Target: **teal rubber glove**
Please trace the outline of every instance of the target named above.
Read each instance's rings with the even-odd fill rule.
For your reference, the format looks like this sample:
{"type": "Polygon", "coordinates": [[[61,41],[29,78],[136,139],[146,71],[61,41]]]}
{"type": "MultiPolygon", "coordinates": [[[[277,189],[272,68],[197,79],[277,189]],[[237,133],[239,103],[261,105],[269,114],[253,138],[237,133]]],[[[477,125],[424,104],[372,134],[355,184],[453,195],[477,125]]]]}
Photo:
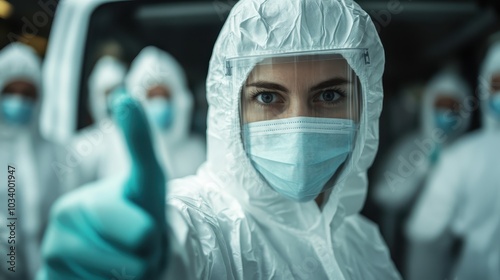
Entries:
{"type": "Polygon", "coordinates": [[[115,178],[101,181],[83,187],[60,198],[52,209],[49,226],[46,232],[42,248],[43,265],[37,276],[37,280],[80,279],[117,279],[157,279],[166,263],[168,248],[166,233],[165,206],[166,179],[157,161],[153,148],[148,124],[143,110],[139,103],[127,95],[123,95],[116,98],[113,103],[113,115],[124,136],[131,158],[131,172],[127,178],[115,178]]]}

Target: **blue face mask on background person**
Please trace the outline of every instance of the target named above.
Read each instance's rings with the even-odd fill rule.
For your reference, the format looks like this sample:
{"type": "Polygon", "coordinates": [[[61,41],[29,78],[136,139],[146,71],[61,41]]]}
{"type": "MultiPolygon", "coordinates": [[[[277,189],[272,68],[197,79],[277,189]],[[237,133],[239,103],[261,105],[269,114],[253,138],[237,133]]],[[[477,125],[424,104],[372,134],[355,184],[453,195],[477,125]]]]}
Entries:
{"type": "Polygon", "coordinates": [[[489,100],[489,105],[490,109],[494,115],[497,119],[500,119],[500,92],[495,92],[497,93],[492,94],[489,100]]]}
{"type": "Polygon", "coordinates": [[[31,121],[35,106],[35,103],[32,99],[24,97],[18,94],[11,94],[3,94],[0,99],[1,107],[2,118],[4,121],[6,123],[14,125],[26,125],[31,121]]]}
{"type": "Polygon", "coordinates": [[[154,98],[147,101],[145,106],[145,110],[148,116],[149,120],[153,123],[159,128],[163,130],[167,130],[171,127],[173,122],[174,114],[173,104],[168,100],[164,98],[154,98]]]}
{"type": "Polygon", "coordinates": [[[435,113],[435,121],[436,127],[442,130],[446,133],[450,133],[451,132],[455,129],[457,129],[457,125],[460,117],[458,113],[455,113],[449,110],[437,109],[435,113]]]}
{"type": "Polygon", "coordinates": [[[301,202],[311,200],[317,197],[327,183],[347,159],[353,148],[356,129],[356,125],[353,120],[343,119],[300,117],[282,119],[249,123],[243,126],[243,131],[246,151],[253,165],[275,191],[293,200],[301,202]]]}

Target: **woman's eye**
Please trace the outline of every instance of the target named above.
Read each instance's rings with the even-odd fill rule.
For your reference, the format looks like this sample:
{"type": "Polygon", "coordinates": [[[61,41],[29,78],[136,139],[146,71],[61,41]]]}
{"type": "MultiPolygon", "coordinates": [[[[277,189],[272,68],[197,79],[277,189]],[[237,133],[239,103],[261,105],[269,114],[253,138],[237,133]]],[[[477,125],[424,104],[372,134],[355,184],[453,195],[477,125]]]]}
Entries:
{"type": "Polygon", "coordinates": [[[273,103],[277,101],[277,97],[276,94],[268,92],[262,92],[264,93],[259,93],[256,97],[257,101],[258,101],[265,104],[269,104],[273,103]]]}
{"type": "Polygon", "coordinates": [[[334,102],[341,98],[343,95],[339,91],[331,89],[329,89],[321,92],[318,97],[319,101],[330,102],[334,102]]]}

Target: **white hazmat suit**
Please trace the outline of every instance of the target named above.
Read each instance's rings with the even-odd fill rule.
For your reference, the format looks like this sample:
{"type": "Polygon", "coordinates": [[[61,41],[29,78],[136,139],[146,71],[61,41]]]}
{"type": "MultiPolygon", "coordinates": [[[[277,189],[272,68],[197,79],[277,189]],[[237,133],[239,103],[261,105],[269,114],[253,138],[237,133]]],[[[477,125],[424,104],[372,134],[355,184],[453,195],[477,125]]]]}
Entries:
{"type": "MultiPolygon", "coordinates": [[[[444,244],[443,251],[450,250],[445,246],[451,243],[454,237],[461,239],[463,244],[452,272],[457,279],[500,279],[500,244],[499,240],[500,232],[500,175],[498,167],[500,131],[494,128],[499,123],[488,115],[486,101],[482,105],[485,110],[484,117],[486,123],[483,130],[463,138],[443,153],[442,158],[431,176],[407,226],[407,236],[415,243],[431,243],[437,240],[444,244]]],[[[500,70],[500,44],[496,44],[490,50],[485,60],[479,82],[483,84],[485,79],[489,81],[493,73],[500,70]]],[[[482,92],[480,97],[488,96],[489,83],[482,85],[482,92]]],[[[418,262],[423,261],[416,255],[414,261],[418,262]]],[[[429,260],[428,256],[423,256],[424,259],[429,260]]],[[[429,254],[435,257],[436,252],[429,254]]]]}
{"type": "MultiPolygon", "coordinates": [[[[395,279],[399,277],[392,264],[388,253],[375,225],[358,214],[364,202],[367,186],[366,170],[371,164],[376,153],[378,142],[378,120],[382,105],[382,87],[381,80],[384,64],[383,49],[370,18],[358,5],[350,1],[312,1],[274,2],[253,0],[238,2],[231,12],[215,44],[207,81],[207,96],[209,107],[207,139],[208,143],[208,160],[195,177],[173,181],[169,186],[168,210],[179,215],[187,227],[175,227],[181,246],[191,258],[186,266],[192,268],[196,278],[217,279],[395,279]],[[231,57],[331,49],[349,49],[367,48],[371,62],[368,67],[360,61],[348,61],[363,85],[363,114],[353,159],[353,168],[346,179],[329,193],[328,200],[320,211],[314,201],[299,203],[287,199],[271,189],[255,170],[243,149],[239,119],[239,86],[232,87],[230,78],[226,77],[225,58],[231,57]]],[[[246,76],[234,78],[242,84],[246,76]]]]}
{"type": "Polygon", "coordinates": [[[134,60],[126,79],[126,86],[132,96],[140,101],[147,110],[148,105],[147,91],[151,88],[157,86],[162,86],[168,89],[171,95],[170,102],[172,107],[171,126],[165,129],[161,129],[153,124],[150,125],[153,130],[153,140],[158,158],[171,179],[183,177],[194,174],[199,166],[206,160],[206,152],[205,145],[201,138],[190,135],[191,123],[193,108],[193,96],[188,87],[186,78],[181,65],[169,54],[153,46],[148,46],[142,50],[134,60]]]}
{"type": "Polygon", "coordinates": [[[2,170],[0,174],[1,185],[0,194],[1,207],[0,212],[0,218],[4,224],[0,229],[1,263],[0,279],[33,279],[34,275],[40,264],[40,245],[44,228],[47,222],[50,207],[61,191],[57,173],[51,168],[51,164],[61,156],[61,148],[41,138],[39,130],[39,122],[40,108],[44,98],[41,85],[41,60],[32,48],[19,43],[12,43],[4,48],[0,53],[0,101],[5,98],[4,89],[9,83],[19,81],[31,83],[37,89],[37,96],[29,122],[21,126],[10,124],[0,113],[0,166],[2,170]],[[10,258],[7,254],[11,251],[9,246],[15,246],[16,258],[14,265],[16,272],[8,271],[10,258]],[[10,229],[7,225],[14,221],[15,227],[10,229]],[[7,218],[17,218],[17,220],[7,220],[7,218]]]}

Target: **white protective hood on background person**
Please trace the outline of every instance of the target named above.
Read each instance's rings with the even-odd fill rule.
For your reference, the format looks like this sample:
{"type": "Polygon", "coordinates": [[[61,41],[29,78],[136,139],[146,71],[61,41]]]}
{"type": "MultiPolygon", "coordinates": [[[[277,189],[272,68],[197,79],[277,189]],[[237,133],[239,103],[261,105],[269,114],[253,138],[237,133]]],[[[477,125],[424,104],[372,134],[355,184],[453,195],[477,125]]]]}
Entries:
{"type": "MultiPolygon", "coordinates": [[[[37,90],[37,99],[31,122],[27,127],[12,127],[3,122],[0,115],[0,166],[4,169],[0,175],[0,179],[3,186],[0,190],[0,197],[2,204],[0,211],[0,217],[3,221],[7,221],[7,199],[12,197],[7,197],[8,165],[15,167],[16,210],[15,214],[18,219],[16,228],[17,264],[18,278],[9,278],[15,275],[8,271],[6,262],[2,260],[0,276],[1,279],[32,279],[39,265],[39,246],[43,229],[47,219],[50,206],[59,193],[59,181],[50,164],[57,158],[59,150],[56,146],[48,142],[40,136],[38,123],[40,112],[40,105],[43,100],[43,93],[41,89],[41,60],[32,48],[20,43],[12,43],[0,51],[0,92],[11,82],[18,81],[31,82],[37,90]]],[[[7,244],[9,229],[6,225],[0,228],[0,243],[2,252],[8,252],[7,247],[13,244],[7,244]]]]}
{"type": "Polygon", "coordinates": [[[89,77],[89,100],[88,104],[94,123],[109,116],[108,115],[106,93],[123,83],[127,70],[125,65],[117,59],[110,56],[106,56],[99,59],[89,77]]]}
{"type": "Polygon", "coordinates": [[[472,111],[467,109],[466,100],[472,96],[472,92],[470,87],[466,82],[463,77],[459,76],[458,69],[450,68],[446,68],[435,76],[430,82],[424,94],[421,117],[422,119],[423,133],[424,137],[431,138],[436,128],[435,119],[435,114],[436,110],[435,105],[437,98],[442,97],[450,97],[456,99],[461,106],[459,119],[456,127],[445,139],[441,146],[446,146],[465,133],[470,128],[471,115],[472,111]]]}
{"type": "MultiPolygon", "coordinates": [[[[41,101],[42,97],[40,92],[41,84],[41,60],[33,49],[26,45],[19,43],[13,43],[8,45],[1,50],[0,65],[1,72],[0,81],[0,93],[6,85],[13,81],[24,81],[32,83],[38,90],[39,97],[37,97],[35,109],[32,116],[39,116],[40,114],[41,101]]],[[[39,135],[38,128],[39,128],[38,117],[33,117],[30,124],[29,130],[23,130],[34,135],[39,135]]],[[[2,116],[0,114],[0,137],[9,137],[13,134],[9,128],[5,127],[5,123],[1,120],[2,116]]]]}
{"type": "Polygon", "coordinates": [[[390,153],[388,157],[384,160],[383,167],[379,169],[379,173],[374,185],[374,198],[377,203],[393,212],[409,204],[426,179],[434,160],[439,156],[440,151],[466,132],[470,126],[471,112],[464,108],[466,99],[471,97],[471,90],[463,78],[453,68],[446,68],[431,79],[426,88],[421,105],[420,120],[420,129],[404,137],[390,153]],[[441,133],[436,134],[435,130],[438,129],[435,122],[435,102],[437,98],[443,96],[455,98],[461,103],[460,118],[456,128],[448,137],[441,133]]]}
{"type": "Polygon", "coordinates": [[[2,84],[2,88],[11,81],[16,80],[24,80],[33,83],[38,89],[41,85],[41,61],[33,48],[21,43],[12,43],[1,49],[2,74],[0,81],[2,84]]]}
{"type": "Polygon", "coordinates": [[[199,139],[190,134],[191,123],[193,107],[193,96],[188,87],[186,77],[181,65],[169,54],[153,46],[148,46],[141,51],[133,61],[129,72],[126,79],[126,85],[132,96],[141,101],[142,105],[146,105],[147,91],[154,86],[164,86],[170,91],[174,113],[172,126],[166,130],[161,130],[152,125],[154,133],[154,141],[161,163],[165,165],[170,179],[193,175],[206,158],[205,144],[199,139]]]}
{"type": "MultiPolygon", "coordinates": [[[[185,251],[189,263],[185,264],[197,279],[400,279],[375,225],[358,214],[364,202],[367,189],[366,171],[374,159],[378,144],[378,121],[382,106],[383,91],[381,79],[384,69],[384,52],[375,28],[368,14],[352,1],[323,1],[319,0],[285,1],[243,0],[234,6],[216,42],[211,60],[207,82],[207,97],[209,104],[208,129],[208,159],[195,176],[172,181],[168,186],[168,197],[170,224],[180,245],[185,251]],[[345,180],[335,186],[327,196],[327,200],[321,211],[314,201],[300,203],[289,200],[272,190],[253,167],[243,148],[239,112],[240,93],[230,85],[235,78],[226,76],[226,58],[267,54],[277,54],[352,48],[365,48],[371,61],[367,65],[364,59],[354,61],[349,57],[345,57],[360,79],[363,94],[362,103],[363,110],[359,126],[359,133],[352,159],[353,166],[345,180]],[[186,226],[182,226],[179,220],[183,220],[186,226]]],[[[168,271],[180,279],[176,269],[180,269],[174,259],[168,271]]],[[[235,77],[242,84],[247,77],[235,77]]]]}
{"type": "Polygon", "coordinates": [[[500,74],[500,42],[495,42],[490,48],[483,62],[480,72],[479,81],[479,90],[480,104],[482,119],[482,126],[485,131],[500,130],[500,121],[493,114],[488,103],[489,102],[491,82],[491,78],[493,74],[500,74]]]}

